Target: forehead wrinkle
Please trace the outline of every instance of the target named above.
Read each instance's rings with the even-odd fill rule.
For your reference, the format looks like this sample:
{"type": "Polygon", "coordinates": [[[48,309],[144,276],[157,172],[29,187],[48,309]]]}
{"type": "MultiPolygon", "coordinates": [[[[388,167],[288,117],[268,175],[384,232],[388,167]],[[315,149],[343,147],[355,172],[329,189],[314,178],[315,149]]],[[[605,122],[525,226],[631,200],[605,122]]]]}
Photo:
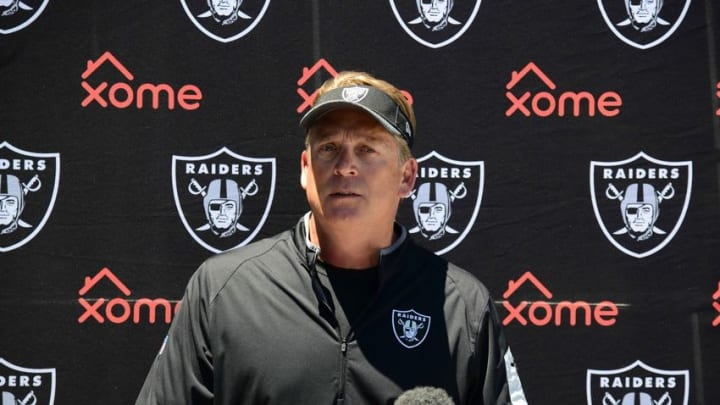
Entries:
{"type": "Polygon", "coordinates": [[[324,126],[319,125],[310,129],[310,140],[316,142],[321,142],[329,140],[345,139],[349,139],[354,141],[377,144],[381,143],[386,144],[393,142],[392,135],[387,132],[378,122],[377,124],[370,127],[364,126],[359,127],[350,125],[346,126],[336,126],[332,125],[324,126]]]}

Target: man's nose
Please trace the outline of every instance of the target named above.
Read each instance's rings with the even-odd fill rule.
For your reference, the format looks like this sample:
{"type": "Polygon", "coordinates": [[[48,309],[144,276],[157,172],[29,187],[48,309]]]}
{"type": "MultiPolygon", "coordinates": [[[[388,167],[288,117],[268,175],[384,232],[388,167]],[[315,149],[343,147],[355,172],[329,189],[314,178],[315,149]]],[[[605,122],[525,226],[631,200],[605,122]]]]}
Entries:
{"type": "Polygon", "coordinates": [[[339,153],[337,158],[335,170],[337,174],[344,175],[357,175],[357,158],[352,148],[347,147],[343,147],[339,153]]]}

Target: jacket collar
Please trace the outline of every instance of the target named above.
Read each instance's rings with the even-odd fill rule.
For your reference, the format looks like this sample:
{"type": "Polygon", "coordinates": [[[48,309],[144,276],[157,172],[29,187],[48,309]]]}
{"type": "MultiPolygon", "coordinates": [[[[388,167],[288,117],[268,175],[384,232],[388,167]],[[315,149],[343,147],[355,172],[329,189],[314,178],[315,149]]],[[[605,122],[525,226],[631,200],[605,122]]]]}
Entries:
{"type": "MultiPolygon", "coordinates": [[[[408,259],[407,255],[401,254],[413,243],[408,236],[407,229],[399,223],[395,222],[394,227],[395,231],[398,236],[392,245],[379,251],[379,273],[381,285],[395,273],[406,266],[408,259]]],[[[321,249],[310,241],[308,230],[309,228],[309,221],[311,213],[307,212],[297,223],[294,230],[294,242],[296,247],[307,267],[311,271],[315,268],[315,264],[321,249]]]]}

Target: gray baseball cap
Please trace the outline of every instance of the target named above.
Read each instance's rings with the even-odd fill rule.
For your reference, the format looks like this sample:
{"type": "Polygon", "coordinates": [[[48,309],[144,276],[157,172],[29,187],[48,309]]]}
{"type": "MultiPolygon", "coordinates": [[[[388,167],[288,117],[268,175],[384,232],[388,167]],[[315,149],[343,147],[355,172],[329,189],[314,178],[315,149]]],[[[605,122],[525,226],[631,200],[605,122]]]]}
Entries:
{"type": "Polygon", "coordinates": [[[414,138],[413,128],[408,118],[397,103],[383,91],[370,86],[350,86],[333,89],[318,97],[314,105],[300,120],[300,125],[307,130],[315,121],[328,112],[341,108],[351,107],[358,108],[370,114],[391,133],[400,136],[412,147],[414,138]]]}

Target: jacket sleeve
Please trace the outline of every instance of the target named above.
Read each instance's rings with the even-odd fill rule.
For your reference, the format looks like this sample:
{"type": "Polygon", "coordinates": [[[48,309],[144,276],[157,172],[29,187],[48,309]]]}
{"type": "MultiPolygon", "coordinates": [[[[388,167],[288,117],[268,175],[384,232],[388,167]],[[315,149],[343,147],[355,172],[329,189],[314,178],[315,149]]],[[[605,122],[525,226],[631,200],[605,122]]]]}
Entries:
{"type": "Polygon", "coordinates": [[[203,281],[204,269],[202,265],[191,279],[184,295],[182,301],[163,344],[151,367],[135,404],[140,405],[204,405],[213,403],[213,368],[211,347],[209,343],[208,308],[211,299],[208,287],[203,281]]]}
{"type": "Polygon", "coordinates": [[[494,405],[527,405],[526,399],[512,353],[507,343],[502,325],[499,321],[498,315],[492,300],[488,300],[476,339],[475,353],[478,360],[478,375],[484,376],[480,383],[482,387],[477,387],[469,403],[475,404],[494,405]]]}

